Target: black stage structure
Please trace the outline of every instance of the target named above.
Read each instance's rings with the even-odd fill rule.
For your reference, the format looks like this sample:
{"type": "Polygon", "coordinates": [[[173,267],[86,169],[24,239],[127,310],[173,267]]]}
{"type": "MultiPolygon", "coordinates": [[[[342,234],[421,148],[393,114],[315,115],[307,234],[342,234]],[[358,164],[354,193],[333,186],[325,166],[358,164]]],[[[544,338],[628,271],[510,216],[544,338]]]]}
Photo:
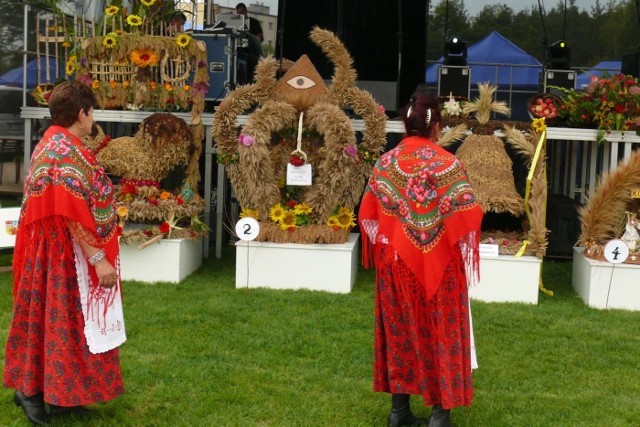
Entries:
{"type": "Polygon", "coordinates": [[[304,54],[308,55],[322,77],[328,80],[332,76],[333,66],[318,47],[309,40],[308,35],[314,25],[332,31],[341,39],[354,59],[354,66],[358,74],[358,86],[372,93],[375,99],[389,111],[396,111],[404,105],[418,84],[424,82],[426,65],[427,9],[428,2],[424,0],[323,0],[303,3],[290,0],[278,0],[278,34],[276,46],[276,55],[295,61],[304,54]]]}

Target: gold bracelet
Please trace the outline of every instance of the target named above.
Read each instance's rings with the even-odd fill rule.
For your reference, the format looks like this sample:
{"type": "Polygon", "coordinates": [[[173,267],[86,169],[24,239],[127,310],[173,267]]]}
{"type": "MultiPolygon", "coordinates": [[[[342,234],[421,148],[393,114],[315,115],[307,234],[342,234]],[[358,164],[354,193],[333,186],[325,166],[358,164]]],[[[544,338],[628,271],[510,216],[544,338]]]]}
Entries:
{"type": "Polygon", "coordinates": [[[90,257],[88,259],[89,263],[93,266],[96,264],[105,257],[105,253],[102,249],[90,257]]]}

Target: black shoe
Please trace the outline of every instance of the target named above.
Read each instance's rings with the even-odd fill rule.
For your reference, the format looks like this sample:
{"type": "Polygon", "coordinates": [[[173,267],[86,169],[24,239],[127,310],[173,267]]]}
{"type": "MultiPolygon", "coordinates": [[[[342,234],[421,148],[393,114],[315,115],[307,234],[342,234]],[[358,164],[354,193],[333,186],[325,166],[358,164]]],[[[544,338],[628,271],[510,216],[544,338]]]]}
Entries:
{"type": "Polygon", "coordinates": [[[450,409],[443,409],[441,405],[437,404],[433,406],[432,413],[431,417],[429,421],[428,427],[451,427],[450,420],[450,409]]]}
{"type": "Polygon", "coordinates": [[[21,406],[26,416],[33,424],[40,425],[49,425],[49,417],[46,411],[42,393],[32,396],[27,397],[21,392],[16,390],[14,394],[14,402],[17,406],[21,406]]]}
{"type": "Polygon", "coordinates": [[[410,396],[407,394],[392,394],[392,409],[388,421],[388,427],[417,426],[427,426],[428,420],[424,418],[414,416],[410,408],[410,396]]]}
{"type": "Polygon", "coordinates": [[[85,414],[91,411],[83,406],[71,406],[69,407],[50,404],[48,406],[48,414],[52,416],[72,413],[75,414],[85,414]]]}

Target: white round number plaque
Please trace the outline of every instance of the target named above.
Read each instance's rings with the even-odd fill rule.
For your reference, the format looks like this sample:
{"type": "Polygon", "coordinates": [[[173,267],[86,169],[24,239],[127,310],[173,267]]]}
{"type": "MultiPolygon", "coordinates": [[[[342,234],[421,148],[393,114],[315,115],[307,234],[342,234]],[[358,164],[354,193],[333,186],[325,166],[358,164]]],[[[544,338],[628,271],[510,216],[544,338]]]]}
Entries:
{"type": "Polygon", "coordinates": [[[614,264],[623,263],[628,258],[629,254],[629,248],[627,244],[623,241],[619,239],[613,239],[608,242],[605,246],[604,251],[604,255],[607,261],[614,264]]]}
{"type": "Polygon", "coordinates": [[[236,234],[238,238],[244,241],[251,241],[255,239],[258,235],[260,230],[260,226],[257,220],[250,217],[246,217],[241,219],[236,223],[235,228],[236,234]]]}

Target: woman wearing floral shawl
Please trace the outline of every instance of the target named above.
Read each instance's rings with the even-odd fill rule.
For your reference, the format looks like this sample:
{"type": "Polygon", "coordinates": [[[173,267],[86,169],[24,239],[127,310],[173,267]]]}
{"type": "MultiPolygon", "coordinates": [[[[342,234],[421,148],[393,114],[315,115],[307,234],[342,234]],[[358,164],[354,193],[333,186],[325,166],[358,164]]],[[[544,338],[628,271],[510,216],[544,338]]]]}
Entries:
{"type": "Polygon", "coordinates": [[[21,407],[30,421],[39,425],[48,424],[50,415],[83,410],[82,406],[112,399],[124,392],[117,347],[125,341],[118,262],[118,237],[120,233],[115,212],[112,184],[93,154],[80,139],[89,134],[93,123],[93,110],[96,102],[89,88],[78,80],[57,85],[49,100],[52,124],[35,148],[26,180],[13,261],[14,283],[13,316],[5,353],[4,386],[15,389],[14,402],[21,407]]]}
{"type": "Polygon", "coordinates": [[[482,213],[460,162],[452,155],[434,143],[439,131],[441,117],[437,100],[426,92],[417,91],[402,113],[407,135],[395,149],[382,155],[373,170],[358,214],[363,241],[363,258],[366,268],[373,262],[376,269],[375,347],[374,362],[374,391],[392,393],[392,405],[388,426],[426,425],[427,420],[412,415],[409,404],[410,394],[422,395],[425,404],[434,406],[428,426],[450,426],[450,408],[463,405],[470,406],[473,396],[472,373],[472,335],[467,288],[470,281],[478,277],[478,247],[482,213]]]}

